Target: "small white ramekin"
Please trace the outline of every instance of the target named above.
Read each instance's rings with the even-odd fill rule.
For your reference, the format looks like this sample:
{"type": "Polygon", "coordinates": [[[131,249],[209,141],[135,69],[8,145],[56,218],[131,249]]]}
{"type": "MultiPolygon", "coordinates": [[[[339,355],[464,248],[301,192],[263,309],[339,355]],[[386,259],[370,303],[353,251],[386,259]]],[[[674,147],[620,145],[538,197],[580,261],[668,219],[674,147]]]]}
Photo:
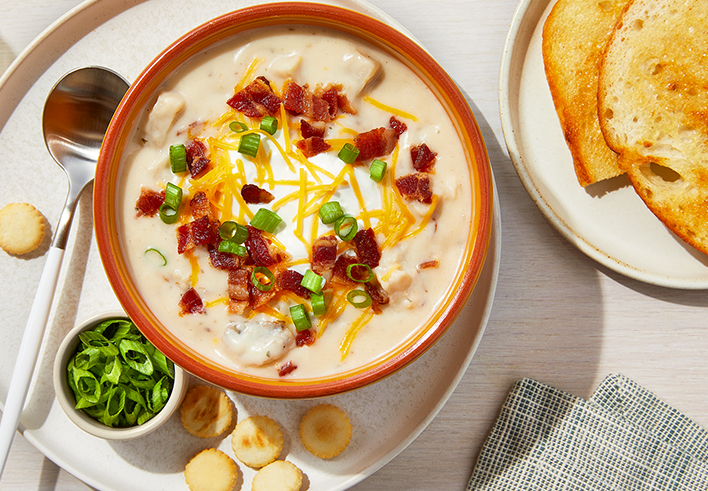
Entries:
{"type": "Polygon", "coordinates": [[[189,380],[188,374],[175,364],[174,369],[175,376],[173,388],[165,407],[152,418],[143,424],[122,428],[115,428],[109,427],[95,420],[81,410],[75,409],[75,397],[68,384],[66,367],[78,344],[80,333],[95,326],[105,320],[118,318],[129,319],[123,311],[112,311],[95,316],[78,325],[68,332],[59,347],[55,360],[53,371],[53,380],[56,397],[63,411],[70,420],[85,432],[102,439],[113,440],[129,440],[143,436],[155,430],[169,419],[179,407],[187,391],[189,380]]]}

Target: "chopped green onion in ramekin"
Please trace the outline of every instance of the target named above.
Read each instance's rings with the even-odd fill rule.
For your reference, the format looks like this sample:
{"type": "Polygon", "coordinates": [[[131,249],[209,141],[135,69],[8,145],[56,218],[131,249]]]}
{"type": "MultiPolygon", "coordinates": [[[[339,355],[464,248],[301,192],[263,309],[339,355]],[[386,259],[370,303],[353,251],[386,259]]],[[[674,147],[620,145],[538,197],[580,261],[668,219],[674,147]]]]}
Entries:
{"type": "Polygon", "coordinates": [[[166,406],[174,384],[174,365],[145,338],[132,321],[125,319],[109,319],[79,334],[79,343],[66,368],[67,380],[76,401],[76,409],[82,410],[92,418],[109,427],[128,427],[145,423],[166,406]]]}

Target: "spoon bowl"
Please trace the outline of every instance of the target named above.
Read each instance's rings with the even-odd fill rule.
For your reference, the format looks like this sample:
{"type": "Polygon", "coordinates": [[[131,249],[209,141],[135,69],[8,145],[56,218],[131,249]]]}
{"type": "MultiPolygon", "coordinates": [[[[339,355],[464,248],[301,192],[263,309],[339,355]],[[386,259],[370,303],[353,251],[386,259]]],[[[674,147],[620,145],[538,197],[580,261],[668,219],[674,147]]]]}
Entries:
{"type": "Polygon", "coordinates": [[[68,224],[73,214],[76,200],[85,186],[93,180],[103,138],[114,112],[128,88],[128,83],[118,74],[108,69],[100,67],[87,67],[75,70],[67,74],[54,86],[46,101],[43,116],[43,132],[46,145],[50,153],[59,166],[63,168],[69,180],[69,191],[64,211],[53,240],[53,245],[63,248],[66,244],[68,224]]]}
{"type": "Polygon", "coordinates": [[[48,96],[43,116],[43,129],[48,151],[67,174],[69,182],[67,197],[55,231],[17,356],[0,424],[0,473],[1,477],[20,417],[35,366],[50,310],[73,216],[80,193],[93,179],[97,161],[104,136],[113,115],[129,86],[125,79],[113,71],[99,67],[88,67],[75,70],[64,76],[54,87],[48,96]]]}

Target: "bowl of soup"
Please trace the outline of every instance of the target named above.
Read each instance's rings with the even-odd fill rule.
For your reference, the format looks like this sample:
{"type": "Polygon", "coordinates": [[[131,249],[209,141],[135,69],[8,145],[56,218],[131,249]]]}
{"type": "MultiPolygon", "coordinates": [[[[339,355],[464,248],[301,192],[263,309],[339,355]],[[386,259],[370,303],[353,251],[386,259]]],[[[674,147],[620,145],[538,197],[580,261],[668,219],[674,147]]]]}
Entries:
{"type": "Polygon", "coordinates": [[[453,81],[425,50],[401,32],[363,14],[323,4],[280,3],[252,7],[223,15],[183,35],[151,62],[133,83],[109,126],[99,159],[94,189],[94,211],[97,243],[109,281],[127,314],[159,350],[185,370],[224,388],[267,398],[315,398],[344,392],[368,385],[407,366],[435,343],[452,323],[474,288],[487,254],[492,212],[492,177],[484,143],[471,109],[453,81]]]}

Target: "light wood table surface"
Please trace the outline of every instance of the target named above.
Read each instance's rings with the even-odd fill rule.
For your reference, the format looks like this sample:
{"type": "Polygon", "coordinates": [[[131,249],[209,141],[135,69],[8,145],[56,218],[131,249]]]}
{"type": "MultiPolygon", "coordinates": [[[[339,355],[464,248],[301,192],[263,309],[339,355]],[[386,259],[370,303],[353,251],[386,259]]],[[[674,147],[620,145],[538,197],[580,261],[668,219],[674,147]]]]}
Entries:
{"type": "MultiPolygon", "coordinates": [[[[502,221],[502,248],[500,272],[492,314],[479,348],[459,386],[430,426],[404,451],[376,473],[352,488],[356,490],[463,490],[484,441],[513,382],[527,376],[586,398],[607,374],[622,372],[703,426],[708,428],[708,335],[708,295],[702,291],[673,290],[628,279],[594,262],[565,240],[544,218],[524,189],[509,158],[501,130],[498,101],[499,68],[506,35],[518,0],[448,0],[442,3],[419,0],[376,0],[372,1],[411,31],[460,85],[470,101],[485,138],[498,189],[502,221]]],[[[7,60],[7,50],[16,56],[46,27],[79,2],[75,0],[0,0],[0,61],[7,60]]],[[[0,487],[2,491],[56,490],[67,491],[87,490],[87,486],[52,463],[18,435],[15,440],[0,487]]]]}

